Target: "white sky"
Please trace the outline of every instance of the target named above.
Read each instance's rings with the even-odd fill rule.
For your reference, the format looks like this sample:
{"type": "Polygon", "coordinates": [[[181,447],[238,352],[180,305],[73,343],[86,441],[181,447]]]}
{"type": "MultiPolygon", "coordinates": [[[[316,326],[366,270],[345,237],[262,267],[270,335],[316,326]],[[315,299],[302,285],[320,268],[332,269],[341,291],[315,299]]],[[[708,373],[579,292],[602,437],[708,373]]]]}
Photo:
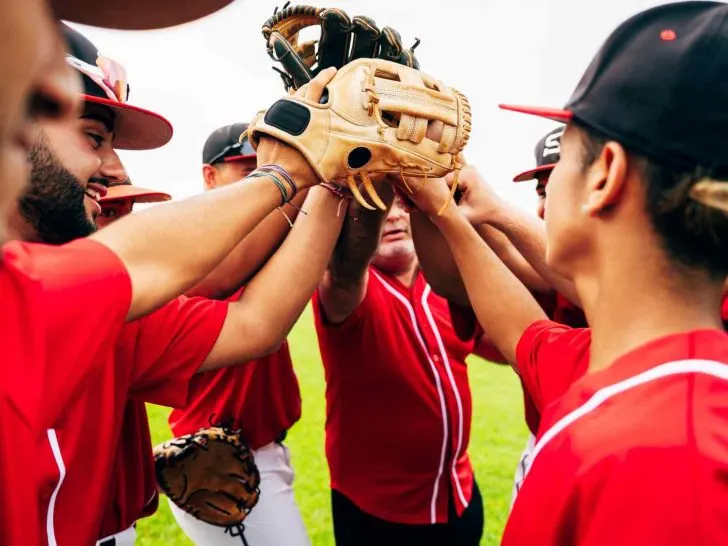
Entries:
{"type": "MultiPolygon", "coordinates": [[[[548,120],[502,111],[496,105],[503,102],[562,107],[601,43],[620,21],[645,8],[662,3],[648,0],[445,0],[340,0],[320,5],[341,7],[351,16],[359,14],[371,16],[380,27],[388,25],[398,29],[407,47],[418,37],[422,42],[416,51],[422,69],[468,95],[473,111],[473,132],[465,153],[504,197],[530,211],[536,202],[532,183],[512,184],[513,175],[534,165],[533,149],[537,140],[555,125],[548,120]]],[[[98,46],[101,53],[124,64],[131,84],[131,103],[160,113],[170,120],[176,132],[171,142],[159,150],[121,153],[132,180],[138,185],[167,191],[176,199],[202,192],[201,152],[204,141],[213,129],[233,122],[248,121],[258,110],[266,108],[285,92],[279,77],[272,69],[260,28],[281,0],[236,0],[232,5],[200,21],[160,31],[130,32],[75,26],[98,46]]]]}

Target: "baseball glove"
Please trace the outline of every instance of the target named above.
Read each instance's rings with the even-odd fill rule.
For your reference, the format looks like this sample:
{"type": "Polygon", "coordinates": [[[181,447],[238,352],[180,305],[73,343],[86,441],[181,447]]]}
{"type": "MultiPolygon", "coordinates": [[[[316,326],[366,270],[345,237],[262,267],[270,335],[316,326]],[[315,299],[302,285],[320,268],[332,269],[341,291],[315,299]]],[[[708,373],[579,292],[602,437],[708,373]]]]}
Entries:
{"type": "Polygon", "coordinates": [[[284,68],[279,71],[287,90],[297,89],[309,81],[323,69],[333,66],[338,69],[353,60],[361,58],[380,58],[415,68],[420,68],[412,50],[419,44],[418,39],[411,49],[403,49],[400,33],[390,27],[378,28],[373,20],[364,16],[349,17],[343,10],[336,8],[320,8],[303,5],[288,7],[287,3],[282,10],[278,11],[263,24],[263,35],[266,41],[268,54],[284,68]],[[304,28],[320,26],[320,37],[318,41],[299,42],[299,34],[304,28]]]}
{"type": "Polygon", "coordinates": [[[204,522],[223,527],[238,527],[258,501],[260,476],[251,451],[241,440],[237,433],[224,427],[210,427],[166,442],[154,448],[156,475],[159,489],[171,499],[178,507],[204,522]]]}
{"type": "Polygon", "coordinates": [[[274,103],[267,111],[259,113],[249,126],[248,135],[251,143],[256,149],[261,135],[272,136],[300,150],[323,182],[345,182],[361,206],[374,210],[359,191],[355,176],[359,177],[371,200],[382,210],[387,209],[372,186],[372,178],[387,174],[399,174],[406,188],[405,176],[422,177],[441,177],[455,170],[456,176],[452,188],[454,193],[457,188],[457,174],[461,167],[460,155],[468,140],[471,128],[471,110],[466,96],[421,72],[396,63],[378,59],[358,59],[341,68],[327,86],[328,97],[324,105],[298,96],[287,96],[274,103]],[[439,125],[443,128],[435,141],[427,135],[439,130],[427,131],[439,125]]]}

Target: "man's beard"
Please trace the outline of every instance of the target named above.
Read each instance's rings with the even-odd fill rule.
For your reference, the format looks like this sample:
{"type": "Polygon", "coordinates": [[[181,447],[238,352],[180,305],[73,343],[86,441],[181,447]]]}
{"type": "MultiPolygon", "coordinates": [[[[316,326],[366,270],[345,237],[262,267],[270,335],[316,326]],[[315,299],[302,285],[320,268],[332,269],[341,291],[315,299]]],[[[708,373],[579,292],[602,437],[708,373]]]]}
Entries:
{"type": "Polygon", "coordinates": [[[32,166],[29,186],[19,202],[19,210],[24,219],[33,227],[40,241],[49,244],[61,244],[90,235],[97,230],[96,224],[88,218],[84,205],[85,190],[81,181],[61,165],[60,161],[54,156],[45,138],[40,134],[28,156],[32,166]]]}

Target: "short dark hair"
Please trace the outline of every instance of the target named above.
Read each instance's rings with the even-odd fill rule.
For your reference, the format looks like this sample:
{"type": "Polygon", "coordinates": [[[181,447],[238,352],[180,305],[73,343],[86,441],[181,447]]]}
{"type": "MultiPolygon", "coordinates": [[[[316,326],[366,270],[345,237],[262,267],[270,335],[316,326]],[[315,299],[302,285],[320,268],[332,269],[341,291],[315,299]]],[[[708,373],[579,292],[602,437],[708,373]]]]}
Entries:
{"type": "MultiPolygon", "coordinates": [[[[640,170],[646,191],[646,211],[664,249],[673,262],[686,267],[703,269],[714,279],[724,279],[728,274],[728,215],[720,210],[704,205],[692,199],[689,194],[693,185],[707,177],[716,180],[728,180],[728,173],[716,172],[700,167],[688,170],[658,162],[625,147],[630,161],[640,170]]],[[[583,163],[585,167],[594,163],[606,143],[611,139],[584,124],[575,121],[571,123],[582,133],[583,163]]]]}

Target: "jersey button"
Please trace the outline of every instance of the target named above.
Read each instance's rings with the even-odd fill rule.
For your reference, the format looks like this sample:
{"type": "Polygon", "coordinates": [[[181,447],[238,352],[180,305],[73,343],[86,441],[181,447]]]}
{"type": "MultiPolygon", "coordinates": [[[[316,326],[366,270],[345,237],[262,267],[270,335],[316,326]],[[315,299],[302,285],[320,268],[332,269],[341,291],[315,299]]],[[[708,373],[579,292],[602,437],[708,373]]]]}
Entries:
{"type": "Polygon", "coordinates": [[[435,354],[433,356],[433,361],[437,363],[438,362],[440,361],[439,355],[435,354]]]}

